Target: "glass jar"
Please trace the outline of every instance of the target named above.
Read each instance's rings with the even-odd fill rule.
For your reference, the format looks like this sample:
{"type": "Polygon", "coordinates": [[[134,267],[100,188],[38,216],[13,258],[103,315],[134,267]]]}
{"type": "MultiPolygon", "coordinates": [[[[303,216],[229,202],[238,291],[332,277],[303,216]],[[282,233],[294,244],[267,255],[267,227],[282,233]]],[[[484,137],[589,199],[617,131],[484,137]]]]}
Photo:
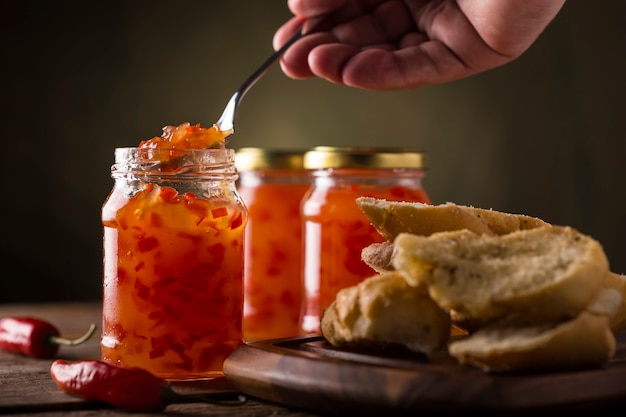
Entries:
{"type": "Polygon", "coordinates": [[[159,149],[119,148],[115,150],[115,162],[110,171],[115,184],[101,209],[104,237],[103,317],[101,348],[101,359],[125,367],[141,367],[162,378],[175,380],[208,378],[222,375],[223,360],[242,343],[244,229],[247,219],[246,209],[237,192],[235,182],[237,178],[233,149],[177,150],[177,160],[186,162],[175,170],[161,169],[165,166],[158,159],[159,149]]]}
{"type": "Polygon", "coordinates": [[[303,168],[303,150],[272,150],[257,148],[240,148],[235,156],[239,176],[238,190],[248,209],[249,217],[245,235],[244,292],[244,337],[246,341],[300,336],[300,323],[302,312],[303,289],[302,280],[302,225],[300,215],[300,206],[302,198],[312,183],[310,171],[303,168]]]}
{"type": "Polygon", "coordinates": [[[304,266],[305,305],[301,326],[304,333],[319,333],[320,313],[334,301],[339,290],[356,284],[377,273],[361,260],[361,250],[373,243],[385,241],[356,204],[356,198],[363,196],[396,201],[414,201],[431,204],[430,200],[422,184],[425,171],[425,154],[413,150],[363,147],[346,148],[328,147],[316,147],[305,154],[304,167],[313,170],[314,185],[304,198],[302,209],[305,245],[304,266]]]}

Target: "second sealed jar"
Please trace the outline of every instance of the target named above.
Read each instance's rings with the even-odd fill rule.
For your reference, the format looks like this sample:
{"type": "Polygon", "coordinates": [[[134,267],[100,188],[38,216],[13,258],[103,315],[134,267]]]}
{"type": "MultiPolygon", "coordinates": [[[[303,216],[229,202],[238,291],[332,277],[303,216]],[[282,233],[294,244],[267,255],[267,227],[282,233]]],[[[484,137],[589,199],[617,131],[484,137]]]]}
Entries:
{"type": "Polygon", "coordinates": [[[364,147],[317,147],[304,154],[304,168],[312,170],[314,184],[303,200],[302,211],[305,244],[303,277],[305,290],[304,310],[301,324],[303,333],[319,333],[320,315],[335,299],[339,290],[356,284],[377,273],[361,260],[361,251],[371,244],[385,240],[372,225],[356,204],[356,197],[370,197],[389,200],[432,203],[422,184],[425,173],[425,154],[411,149],[364,147]]]}

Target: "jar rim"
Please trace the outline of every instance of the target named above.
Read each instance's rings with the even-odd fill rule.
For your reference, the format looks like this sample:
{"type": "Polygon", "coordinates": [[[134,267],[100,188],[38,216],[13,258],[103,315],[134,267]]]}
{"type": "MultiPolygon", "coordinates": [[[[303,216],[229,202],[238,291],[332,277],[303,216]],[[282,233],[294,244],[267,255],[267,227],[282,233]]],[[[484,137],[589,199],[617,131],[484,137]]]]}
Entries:
{"type": "Polygon", "coordinates": [[[162,161],[165,156],[168,160],[181,157],[190,157],[210,163],[214,160],[222,160],[226,158],[234,159],[234,149],[228,148],[187,149],[173,148],[174,149],[152,148],[128,147],[117,147],[114,151],[115,159],[116,163],[125,162],[132,160],[139,163],[162,161]]]}
{"type": "Polygon", "coordinates": [[[111,167],[111,172],[113,176],[132,172],[144,175],[167,176],[167,177],[189,175],[212,175],[221,173],[227,175],[236,173],[234,162],[234,150],[230,148],[186,149],[171,149],[128,147],[115,148],[115,162],[111,167]]]}

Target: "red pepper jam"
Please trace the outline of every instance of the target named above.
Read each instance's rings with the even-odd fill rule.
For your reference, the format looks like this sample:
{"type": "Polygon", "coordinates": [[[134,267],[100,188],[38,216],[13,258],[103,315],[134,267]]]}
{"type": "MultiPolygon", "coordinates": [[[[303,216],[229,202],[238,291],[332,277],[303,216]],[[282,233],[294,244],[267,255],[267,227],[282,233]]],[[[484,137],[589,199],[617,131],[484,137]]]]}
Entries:
{"type": "Polygon", "coordinates": [[[202,128],[199,124],[193,125],[189,123],[182,123],[181,125],[175,126],[164,126],[162,135],[151,139],[142,141],[138,147],[144,149],[148,148],[164,150],[181,149],[194,149],[223,148],[225,137],[217,125],[214,125],[210,128],[202,128]]]}
{"type": "Polygon", "coordinates": [[[271,150],[256,148],[240,148],[236,155],[237,168],[240,175],[238,190],[248,209],[249,216],[246,228],[244,284],[244,337],[246,341],[300,336],[300,322],[302,310],[302,226],[300,214],[300,206],[302,198],[310,186],[312,178],[309,171],[302,168],[304,150],[271,150]]]}
{"type": "MultiPolygon", "coordinates": [[[[222,366],[225,359],[242,342],[244,227],[247,220],[247,213],[234,188],[234,151],[225,149],[191,151],[199,154],[210,153],[210,161],[223,161],[216,166],[233,166],[225,172],[213,172],[210,164],[196,173],[197,160],[189,166],[177,165],[175,173],[160,165],[157,172],[118,168],[125,165],[116,158],[113,173],[116,183],[103,208],[104,242],[103,330],[101,346],[101,359],[126,367],[141,367],[160,377],[168,379],[195,379],[223,375],[222,366]],[[208,170],[212,174],[207,178],[203,176],[208,170]]],[[[174,133],[175,142],[155,140],[141,143],[140,148],[117,149],[145,154],[149,143],[157,149],[165,149],[174,144],[185,146],[204,146],[207,142],[197,136],[201,128],[181,125],[177,128],[168,127],[163,130],[174,133]]]]}
{"type": "Polygon", "coordinates": [[[418,152],[399,149],[318,147],[305,154],[304,167],[314,170],[314,185],[303,199],[302,210],[305,246],[304,265],[304,279],[305,303],[301,329],[305,333],[319,333],[320,313],[334,301],[339,290],[354,285],[377,273],[361,260],[361,251],[370,244],[385,241],[355,203],[356,198],[362,196],[397,201],[414,201],[430,204],[431,200],[422,185],[424,173],[424,155],[418,152]]]}

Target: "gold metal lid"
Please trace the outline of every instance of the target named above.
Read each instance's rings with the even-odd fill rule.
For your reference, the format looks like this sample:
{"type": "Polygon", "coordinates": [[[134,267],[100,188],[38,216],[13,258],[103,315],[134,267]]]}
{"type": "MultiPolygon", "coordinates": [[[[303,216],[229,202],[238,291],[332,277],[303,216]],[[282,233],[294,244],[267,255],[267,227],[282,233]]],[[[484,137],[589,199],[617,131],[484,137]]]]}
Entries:
{"type": "Polygon", "coordinates": [[[306,149],[295,149],[291,150],[281,149],[267,149],[252,147],[239,148],[235,153],[235,165],[238,171],[248,171],[264,169],[303,169],[303,160],[306,149]]]}
{"type": "Polygon", "coordinates": [[[399,168],[426,169],[425,154],[414,149],[402,148],[374,147],[340,147],[318,146],[305,153],[303,163],[305,168],[310,169],[347,168],[391,169],[399,168]]]}

